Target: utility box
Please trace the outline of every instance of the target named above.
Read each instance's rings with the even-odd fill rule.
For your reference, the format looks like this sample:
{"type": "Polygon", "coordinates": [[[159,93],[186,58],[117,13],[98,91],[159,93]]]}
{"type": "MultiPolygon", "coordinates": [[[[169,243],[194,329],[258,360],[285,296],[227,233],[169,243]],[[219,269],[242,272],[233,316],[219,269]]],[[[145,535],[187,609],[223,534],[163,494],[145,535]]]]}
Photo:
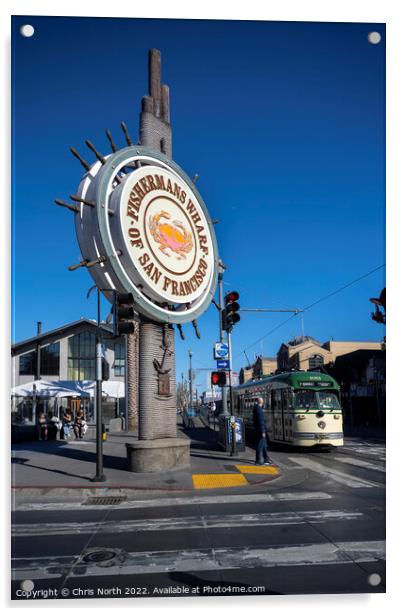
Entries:
{"type": "MultiPolygon", "coordinates": [[[[218,441],[223,450],[229,453],[232,449],[232,435],[233,431],[232,426],[233,421],[231,416],[227,416],[219,417],[219,432],[218,441]]],[[[243,418],[238,417],[234,417],[235,427],[235,434],[236,452],[245,452],[245,431],[243,418]]]]}

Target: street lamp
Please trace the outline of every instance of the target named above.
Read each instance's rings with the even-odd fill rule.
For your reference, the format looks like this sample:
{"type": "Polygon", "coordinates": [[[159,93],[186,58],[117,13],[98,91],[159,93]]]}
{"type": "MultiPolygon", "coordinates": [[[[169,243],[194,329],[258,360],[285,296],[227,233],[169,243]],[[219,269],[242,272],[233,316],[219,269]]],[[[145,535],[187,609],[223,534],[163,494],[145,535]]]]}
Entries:
{"type": "Polygon", "coordinates": [[[193,355],[191,350],[190,348],[188,352],[189,356],[189,380],[190,400],[190,408],[192,409],[193,398],[193,394],[192,377],[192,355],[193,355]]]}

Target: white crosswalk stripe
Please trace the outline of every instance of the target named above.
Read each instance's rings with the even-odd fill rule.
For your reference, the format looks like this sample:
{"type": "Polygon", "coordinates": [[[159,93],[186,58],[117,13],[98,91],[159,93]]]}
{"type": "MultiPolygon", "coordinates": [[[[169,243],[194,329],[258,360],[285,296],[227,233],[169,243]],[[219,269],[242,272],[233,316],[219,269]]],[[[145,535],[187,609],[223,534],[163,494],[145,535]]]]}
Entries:
{"type": "MultiPolygon", "coordinates": [[[[211,570],[286,566],[335,565],[355,563],[374,562],[385,558],[385,541],[380,541],[360,542],[315,543],[311,544],[239,549],[227,548],[198,549],[120,553],[115,563],[103,569],[95,564],[76,560],[77,556],[68,556],[65,561],[65,574],[71,569],[71,563],[76,561],[75,567],[79,570],[79,574],[87,576],[145,574],[150,574],[169,571],[169,572],[204,571],[211,570]]],[[[35,560],[35,579],[45,579],[54,577],[53,570],[58,557],[46,557],[35,560]]],[[[16,559],[13,580],[30,579],[34,576],[28,559],[16,559]]],[[[62,571],[63,565],[57,566],[62,571]]]]}
{"type": "Polygon", "coordinates": [[[363,488],[384,487],[381,483],[355,477],[349,474],[330,467],[306,457],[301,456],[296,458],[290,458],[290,460],[327,478],[338,483],[354,488],[363,488]]]}
{"type": "Polygon", "coordinates": [[[333,510],[315,510],[317,511],[261,513],[225,515],[195,516],[189,516],[166,518],[97,522],[64,523],[61,530],[60,523],[21,524],[12,526],[13,536],[48,536],[64,534],[92,534],[96,532],[104,534],[117,533],[128,533],[152,531],[168,531],[184,529],[213,528],[229,528],[253,526],[295,525],[309,523],[319,524],[331,521],[350,520],[356,520],[364,517],[363,513],[355,511],[333,510]]]}
{"type": "Polygon", "coordinates": [[[341,455],[336,455],[331,457],[331,459],[344,463],[379,472],[385,473],[386,471],[385,466],[377,462],[372,462],[365,460],[357,458],[351,458],[347,456],[341,455]]]}

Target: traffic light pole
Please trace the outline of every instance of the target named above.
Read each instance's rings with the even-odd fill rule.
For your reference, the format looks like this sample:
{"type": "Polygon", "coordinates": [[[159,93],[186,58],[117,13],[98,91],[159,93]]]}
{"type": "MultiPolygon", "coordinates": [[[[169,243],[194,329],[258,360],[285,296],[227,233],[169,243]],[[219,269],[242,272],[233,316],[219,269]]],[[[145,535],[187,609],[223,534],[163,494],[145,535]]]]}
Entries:
{"type": "MultiPolygon", "coordinates": [[[[224,269],[223,265],[219,264],[218,282],[219,294],[219,338],[221,343],[224,342],[224,333],[222,319],[222,314],[224,302],[223,295],[223,273],[224,269]]],[[[224,385],[222,388],[222,416],[228,416],[227,401],[227,389],[224,385]]]]}
{"type": "MultiPolygon", "coordinates": [[[[229,331],[227,334],[229,361],[229,384],[230,406],[230,414],[233,419],[235,417],[234,410],[233,398],[232,379],[232,357],[231,338],[231,334],[229,331]]],[[[236,424],[234,419],[231,424],[232,438],[231,447],[231,451],[230,455],[233,456],[236,454],[236,424]]]]}
{"type": "Polygon", "coordinates": [[[100,325],[101,321],[100,308],[100,291],[97,287],[97,322],[96,345],[96,474],[91,481],[96,482],[103,482],[107,480],[103,472],[103,453],[102,430],[102,352],[101,329],[100,325]]]}

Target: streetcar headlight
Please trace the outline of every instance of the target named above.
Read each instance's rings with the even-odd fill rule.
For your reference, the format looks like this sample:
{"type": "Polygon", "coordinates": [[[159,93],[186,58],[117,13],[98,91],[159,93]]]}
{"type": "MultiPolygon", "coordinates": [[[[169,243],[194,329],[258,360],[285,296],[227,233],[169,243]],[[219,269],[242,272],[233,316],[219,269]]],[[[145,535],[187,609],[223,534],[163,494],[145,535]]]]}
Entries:
{"type": "Polygon", "coordinates": [[[326,423],[324,421],[320,421],[319,423],[318,421],[318,426],[320,429],[324,429],[326,427],[326,423]]]}
{"type": "Polygon", "coordinates": [[[301,420],[305,419],[305,415],[297,415],[297,419],[301,420]]]}
{"type": "Polygon", "coordinates": [[[340,415],[334,415],[334,419],[339,420],[340,419],[340,415]]]}

